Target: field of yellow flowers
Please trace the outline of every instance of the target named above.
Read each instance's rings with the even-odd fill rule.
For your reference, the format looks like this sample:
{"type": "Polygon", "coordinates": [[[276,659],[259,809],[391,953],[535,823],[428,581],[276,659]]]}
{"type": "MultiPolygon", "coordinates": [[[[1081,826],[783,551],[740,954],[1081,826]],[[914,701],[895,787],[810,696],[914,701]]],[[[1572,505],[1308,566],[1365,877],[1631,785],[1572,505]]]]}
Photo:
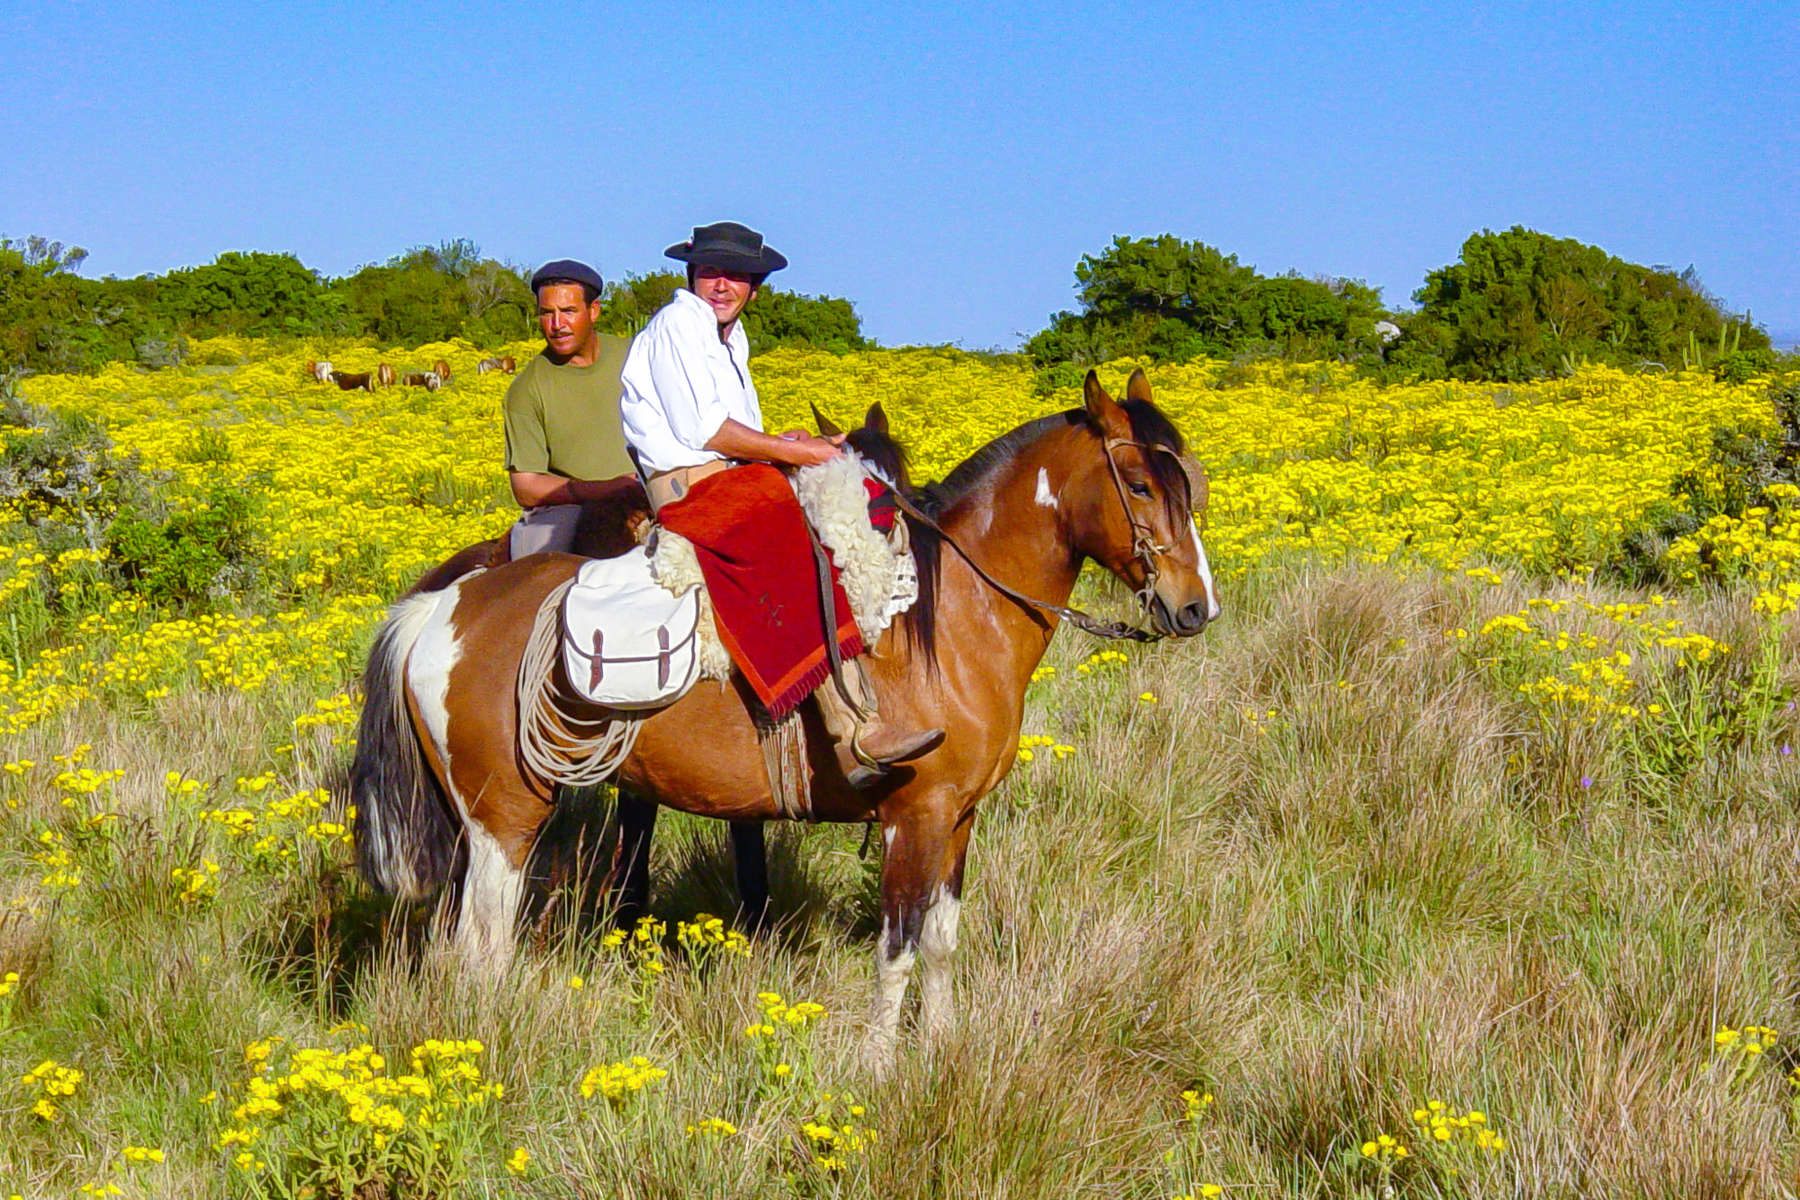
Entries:
{"type": "MultiPolygon", "coordinates": [[[[269,345],[226,339],[196,344],[187,368],[25,380],[22,412],[87,418],[181,510],[245,499],[255,582],[197,605],[165,604],[110,567],[105,543],[46,547],[28,504],[0,516],[0,1057],[0,1195],[444,1196],[486,1194],[1016,1196],[1795,1194],[1800,1160],[1799,976],[1799,488],[1778,480],[1733,510],[1714,435],[1767,433],[1774,421],[1766,387],[1593,369],[1541,385],[1371,385],[1330,364],[1152,366],[1153,391],[1214,475],[1206,532],[1228,615],[1197,644],[1117,650],[1061,637],[1036,677],[1014,776],[982,808],[957,975],[960,1026],[877,1084],[854,1060],[874,924],[874,864],[857,830],[784,830],[774,841],[778,935],[752,944],[732,929],[728,858],[715,827],[665,822],[653,919],[627,932],[587,923],[545,934],[498,989],[463,979],[427,947],[429,918],[369,896],[348,864],[354,820],[337,799],[362,652],[387,600],[430,564],[510,523],[497,414],[507,378],[475,373],[480,356],[536,347],[269,345]],[[446,390],[346,393],[302,379],[305,359],[417,369],[441,356],[454,371],[446,390]],[[1656,588],[1620,583],[1627,543],[1684,506],[1697,515],[1653,544],[1656,588]]],[[[925,480],[1017,423],[1076,403],[1072,393],[1039,394],[1027,366],[942,349],[841,356],[779,351],[754,360],[769,426],[810,425],[810,403],[847,425],[880,400],[925,480]]],[[[38,435],[23,423],[0,426],[9,449],[38,435]]],[[[1119,389],[1133,363],[1101,371],[1119,389]]]]}

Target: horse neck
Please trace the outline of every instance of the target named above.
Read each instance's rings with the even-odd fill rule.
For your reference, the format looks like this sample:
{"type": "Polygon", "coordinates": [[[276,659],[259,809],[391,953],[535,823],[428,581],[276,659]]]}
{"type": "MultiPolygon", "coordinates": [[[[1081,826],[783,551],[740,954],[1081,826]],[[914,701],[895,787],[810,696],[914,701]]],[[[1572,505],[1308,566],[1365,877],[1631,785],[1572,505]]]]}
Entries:
{"type": "MultiPolygon", "coordinates": [[[[1084,558],[1073,544],[1072,517],[1062,498],[1070,471],[1067,453],[1057,453],[1069,435],[1058,431],[1027,448],[940,516],[941,527],[989,576],[1026,596],[1058,607],[1069,601],[1084,558]]],[[[999,629],[1008,646],[1021,650],[1016,659],[1026,675],[1038,664],[1060,620],[1022,605],[981,580],[956,551],[946,545],[941,554],[939,629],[972,638],[963,647],[988,644],[999,629]]]]}

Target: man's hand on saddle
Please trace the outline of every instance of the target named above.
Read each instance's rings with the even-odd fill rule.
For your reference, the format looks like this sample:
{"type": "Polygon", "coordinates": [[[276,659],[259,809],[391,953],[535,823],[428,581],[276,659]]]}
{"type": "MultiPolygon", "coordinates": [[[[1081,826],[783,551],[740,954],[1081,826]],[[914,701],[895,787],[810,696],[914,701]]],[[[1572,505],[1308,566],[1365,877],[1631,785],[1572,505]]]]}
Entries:
{"type": "Polygon", "coordinates": [[[841,447],[846,435],[821,436],[802,429],[793,429],[777,435],[779,439],[793,444],[796,452],[801,458],[790,465],[802,466],[825,462],[837,457],[842,453],[841,447]]]}

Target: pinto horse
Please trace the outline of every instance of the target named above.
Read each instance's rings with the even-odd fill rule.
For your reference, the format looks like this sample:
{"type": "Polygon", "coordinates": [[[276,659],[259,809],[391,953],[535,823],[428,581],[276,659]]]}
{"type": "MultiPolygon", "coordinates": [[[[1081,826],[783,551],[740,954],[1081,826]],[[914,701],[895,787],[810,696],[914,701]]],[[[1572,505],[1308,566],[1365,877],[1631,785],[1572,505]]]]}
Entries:
{"type": "MultiPolygon", "coordinates": [[[[920,1023],[929,1037],[951,1021],[950,960],[956,945],[965,862],[977,804],[1013,768],[1028,682],[1059,624],[1083,563],[1092,558],[1137,592],[1154,635],[1196,635],[1221,611],[1193,515],[1206,504],[1205,474],[1151,398],[1143,373],[1134,373],[1121,405],[1089,373],[1083,407],[1030,422],[989,444],[905,505],[922,584],[916,607],[885,633],[867,663],[886,718],[906,728],[944,728],[943,744],[862,791],[848,786],[815,710],[805,705],[814,816],[825,821],[880,824],[883,850],[877,980],[864,1057],[879,1071],[892,1061],[902,1004],[915,959],[923,962],[920,1023]]],[[[513,697],[519,664],[539,603],[581,565],[574,556],[540,553],[401,600],[379,631],[365,675],[366,702],[352,774],[359,862],[376,887],[406,897],[422,897],[448,882],[460,888],[453,942],[472,967],[498,971],[512,958],[529,854],[553,807],[553,788],[521,765],[513,697]]],[[[703,681],[671,706],[648,716],[616,777],[619,789],[643,802],[743,823],[779,818],[748,707],[747,686],[703,681]]]]}

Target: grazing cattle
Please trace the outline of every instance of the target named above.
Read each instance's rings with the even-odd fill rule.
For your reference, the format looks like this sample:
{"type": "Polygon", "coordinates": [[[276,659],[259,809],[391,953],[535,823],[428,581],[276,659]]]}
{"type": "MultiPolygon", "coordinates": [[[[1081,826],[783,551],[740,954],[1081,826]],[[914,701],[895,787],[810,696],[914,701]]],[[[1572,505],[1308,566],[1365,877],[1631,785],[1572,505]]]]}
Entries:
{"type": "Polygon", "coordinates": [[[330,382],[334,372],[331,361],[309,361],[306,365],[307,372],[316,382],[323,383],[330,382]]]}
{"type": "Polygon", "coordinates": [[[434,362],[431,373],[436,375],[441,383],[448,383],[451,378],[451,370],[447,361],[440,358],[434,362]]]}
{"type": "Polygon", "coordinates": [[[378,365],[376,374],[379,386],[388,387],[394,386],[396,377],[394,369],[390,364],[384,362],[378,365]]]}
{"type": "Polygon", "coordinates": [[[343,391],[360,390],[371,392],[375,390],[374,374],[368,372],[360,373],[350,373],[333,371],[329,377],[343,391]]]}
{"type": "Polygon", "coordinates": [[[425,372],[423,373],[407,373],[401,377],[402,384],[411,387],[422,387],[434,392],[441,386],[441,379],[436,372],[425,372]]]}
{"type": "Polygon", "coordinates": [[[478,373],[485,374],[497,370],[509,375],[516,372],[516,362],[512,355],[502,356],[485,358],[478,363],[478,373]]]}

